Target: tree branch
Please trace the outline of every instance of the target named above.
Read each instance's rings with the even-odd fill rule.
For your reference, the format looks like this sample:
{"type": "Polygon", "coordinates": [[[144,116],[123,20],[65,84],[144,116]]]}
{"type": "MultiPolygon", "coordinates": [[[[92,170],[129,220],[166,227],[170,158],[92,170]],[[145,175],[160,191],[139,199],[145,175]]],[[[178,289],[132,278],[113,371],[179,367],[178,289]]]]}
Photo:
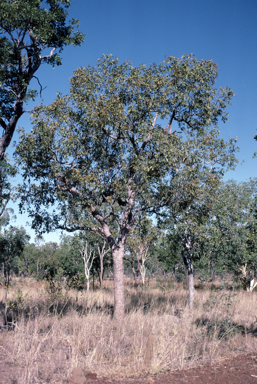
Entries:
{"type": "Polygon", "coordinates": [[[35,78],[37,80],[40,87],[40,96],[42,99],[42,92],[45,88],[46,90],[46,87],[43,88],[37,76],[33,75],[32,78],[35,78]]]}
{"type": "Polygon", "coordinates": [[[5,131],[7,127],[7,126],[3,119],[1,117],[0,120],[0,124],[5,131]]]}
{"type": "Polygon", "coordinates": [[[39,56],[40,60],[41,60],[52,57],[54,53],[55,49],[56,50],[55,46],[51,51],[49,55],[43,56],[39,56]]]}

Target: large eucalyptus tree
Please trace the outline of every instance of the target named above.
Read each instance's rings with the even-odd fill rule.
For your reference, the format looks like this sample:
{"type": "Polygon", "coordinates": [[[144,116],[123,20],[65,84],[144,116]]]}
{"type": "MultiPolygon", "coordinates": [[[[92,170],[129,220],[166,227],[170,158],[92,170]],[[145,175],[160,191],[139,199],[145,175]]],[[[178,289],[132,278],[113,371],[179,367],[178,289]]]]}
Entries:
{"type": "Polygon", "coordinates": [[[227,117],[225,109],[233,94],[229,88],[215,89],[214,85],[217,77],[217,65],[210,60],[197,60],[191,55],[180,58],[169,57],[159,65],[133,67],[129,62],[119,63],[118,59],[108,56],[99,59],[96,67],[78,68],[71,79],[70,95],[64,96],[60,94],[51,105],[38,107],[33,114],[33,130],[31,134],[22,133],[17,155],[25,182],[20,188],[21,208],[25,209],[26,204],[34,228],[39,231],[51,231],[59,227],[68,231],[83,230],[95,231],[107,240],[111,249],[114,265],[114,278],[115,318],[120,321],[124,315],[124,291],[123,260],[126,240],[137,214],[142,213],[147,216],[157,215],[173,204],[183,204],[184,200],[193,199],[200,191],[202,182],[198,175],[200,171],[205,174],[214,189],[225,166],[230,166],[234,161],[234,140],[226,143],[219,136],[218,122],[220,117],[224,122],[227,117]]]}

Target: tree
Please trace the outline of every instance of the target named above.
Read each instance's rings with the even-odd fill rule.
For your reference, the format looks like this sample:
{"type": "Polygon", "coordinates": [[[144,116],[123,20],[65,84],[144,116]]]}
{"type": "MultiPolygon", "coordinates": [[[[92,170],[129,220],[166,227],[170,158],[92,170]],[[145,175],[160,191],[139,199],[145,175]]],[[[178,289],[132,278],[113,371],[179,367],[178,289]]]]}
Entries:
{"type": "Polygon", "coordinates": [[[177,272],[180,268],[181,262],[181,245],[180,240],[178,235],[175,231],[171,230],[169,232],[166,230],[161,232],[161,234],[153,245],[150,249],[151,253],[155,254],[160,265],[164,273],[173,272],[174,281],[178,279],[177,272]]]}
{"type": "Polygon", "coordinates": [[[228,87],[218,90],[213,87],[217,76],[217,65],[211,61],[197,60],[192,56],[184,56],[180,59],[170,57],[158,65],[154,64],[147,68],[143,65],[135,68],[128,62],[121,63],[111,56],[105,56],[98,61],[97,67],[79,68],[71,79],[70,95],[65,96],[59,95],[51,105],[38,107],[33,114],[33,130],[31,134],[22,133],[20,142],[17,148],[17,157],[23,173],[24,183],[20,189],[21,209],[27,208],[32,219],[32,226],[38,231],[51,231],[57,228],[69,231],[86,230],[97,232],[107,240],[111,249],[114,266],[114,283],[115,319],[122,321],[124,314],[124,268],[123,261],[127,236],[134,224],[135,217],[141,213],[150,216],[159,214],[168,206],[185,201],[181,190],[192,199],[201,187],[197,174],[206,170],[209,178],[215,181],[224,170],[224,166],[234,164],[234,139],[227,143],[219,137],[218,119],[227,120],[225,109],[233,94],[228,87]],[[179,133],[173,130],[172,125],[178,124],[179,133]],[[208,162],[213,159],[211,170],[208,162]],[[168,124],[165,129],[161,122],[168,124]],[[54,207],[52,211],[48,210],[50,206],[54,207]],[[184,182],[179,184],[178,179],[184,182]]]}
{"type": "Polygon", "coordinates": [[[212,273],[212,279],[214,274],[214,268],[219,272],[229,271],[239,276],[247,289],[249,289],[251,278],[247,270],[256,270],[257,253],[257,249],[250,240],[251,236],[251,230],[254,226],[254,208],[256,192],[256,179],[250,179],[249,181],[238,183],[234,181],[229,181],[225,183],[221,183],[217,191],[212,213],[204,229],[206,236],[203,242],[202,249],[210,266],[212,273]]]}
{"type": "Polygon", "coordinates": [[[138,295],[140,292],[140,279],[143,285],[145,284],[145,280],[146,268],[145,263],[148,257],[148,252],[151,244],[156,240],[158,230],[155,226],[154,228],[150,219],[144,218],[139,217],[132,230],[127,240],[127,253],[125,259],[129,261],[131,265],[132,271],[134,278],[137,291],[138,295]]]}
{"type": "Polygon", "coordinates": [[[84,266],[84,271],[87,282],[87,291],[89,291],[90,279],[90,272],[92,268],[93,262],[95,258],[95,253],[94,249],[89,246],[88,248],[88,242],[87,240],[85,244],[83,247],[80,251],[81,256],[83,260],[84,266]]]}
{"type": "Polygon", "coordinates": [[[182,261],[189,290],[189,306],[192,310],[194,303],[194,260],[199,257],[200,246],[202,239],[205,235],[203,228],[205,224],[212,212],[213,202],[215,198],[214,194],[216,189],[212,179],[209,179],[208,174],[206,175],[199,172],[198,174],[200,190],[198,194],[192,199],[185,199],[182,207],[181,205],[170,207],[168,214],[168,222],[170,222],[170,227],[171,235],[176,243],[175,248],[180,248],[182,261]]]}
{"type": "Polygon", "coordinates": [[[0,233],[0,264],[3,265],[4,273],[5,285],[8,290],[10,279],[10,273],[13,269],[16,273],[18,270],[18,258],[22,253],[25,246],[28,242],[30,238],[23,227],[19,228],[11,226],[9,229],[4,229],[3,233],[0,233]]]}
{"type": "MultiPolygon", "coordinates": [[[[97,248],[99,257],[100,267],[98,270],[99,270],[99,275],[100,289],[103,289],[103,282],[104,272],[106,264],[106,263],[103,262],[106,260],[105,255],[110,252],[110,248],[108,246],[107,250],[106,247],[107,243],[106,240],[103,240],[101,245],[99,241],[97,244],[97,248]]],[[[109,260],[106,262],[110,265],[111,264],[109,260]]],[[[100,240],[99,238],[98,240],[100,240]]]]}
{"type": "Polygon", "coordinates": [[[24,114],[24,103],[30,100],[34,100],[38,92],[29,89],[30,82],[33,78],[37,80],[41,94],[42,86],[36,74],[44,62],[53,66],[61,64],[61,60],[60,53],[65,46],[71,44],[75,45],[80,45],[83,40],[83,34],[75,30],[78,25],[78,21],[73,19],[70,23],[66,23],[67,13],[69,6],[69,0],[17,0],[13,1],[9,0],[0,0],[0,7],[1,11],[0,18],[0,125],[3,129],[3,133],[0,139],[0,213],[6,205],[9,199],[9,192],[6,192],[6,187],[10,187],[6,183],[6,172],[13,173],[13,169],[6,163],[5,153],[11,141],[19,119],[24,114]]]}

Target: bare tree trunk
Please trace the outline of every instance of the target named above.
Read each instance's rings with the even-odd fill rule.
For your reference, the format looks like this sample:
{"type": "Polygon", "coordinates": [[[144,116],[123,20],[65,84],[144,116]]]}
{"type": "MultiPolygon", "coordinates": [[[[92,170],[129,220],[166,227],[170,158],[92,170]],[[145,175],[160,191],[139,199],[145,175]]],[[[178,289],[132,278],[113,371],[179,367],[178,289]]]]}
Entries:
{"type": "Polygon", "coordinates": [[[90,273],[93,263],[95,257],[95,253],[93,249],[89,246],[89,251],[88,248],[88,243],[86,240],[86,243],[84,247],[80,251],[84,264],[84,269],[85,277],[87,280],[87,291],[89,291],[90,273]]]}
{"type": "Polygon", "coordinates": [[[188,274],[188,279],[189,295],[189,308],[192,309],[193,309],[194,303],[194,280],[193,271],[189,273],[188,274]]]}
{"type": "Polygon", "coordinates": [[[187,267],[186,267],[182,256],[183,263],[183,267],[185,276],[186,283],[188,286],[189,282],[188,275],[188,271],[187,267]]]}
{"type": "Polygon", "coordinates": [[[119,322],[123,320],[124,316],[124,306],[125,308],[124,301],[124,263],[123,259],[124,255],[124,246],[122,245],[119,247],[115,247],[112,252],[113,256],[114,268],[114,318],[119,322]]]}
{"type": "Polygon", "coordinates": [[[100,255],[100,272],[99,276],[100,284],[100,288],[102,291],[103,287],[103,274],[104,270],[103,265],[103,259],[104,255],[100,255]]]}
{"type": "Polygon", "coordinates": [[[187,272],[188,281],[189,295],[189,308],[192,309],[193,309],[194,303],[194,283],[193,266],[190,257],[186,257],[185,252],[183,249],[181,256],[182,255],[183,264],[186,272],[187,272]]]}
{"type": "Polygon", "coordinates": [[[100,285],[100,289],[104,288],[103,287],[103,281],[104,269],[104,265],[103,263],[104,257],[110,250],[110,248],[109,247],[106,251],[105,248],[107,243],[104,239],[103,245],[101,250],[98,244],[98,252],[100,260],[100,271],[99,275],[100,285]]]}

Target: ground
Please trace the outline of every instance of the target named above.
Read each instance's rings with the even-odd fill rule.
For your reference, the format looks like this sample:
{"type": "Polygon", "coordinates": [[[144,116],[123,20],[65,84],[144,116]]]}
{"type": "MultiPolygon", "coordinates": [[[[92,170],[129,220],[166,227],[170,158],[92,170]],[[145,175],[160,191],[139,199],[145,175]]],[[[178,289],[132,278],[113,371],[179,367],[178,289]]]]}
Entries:
{"type": "MultiPolygon", "coordinates": [[[[131,384],[135,383],[148,384],[183,384],[187,383],[194,384],[246,384],[257,383],[257,356],[249,355],[241,355],[212,364],[197,367],[193,369],[176,371],[158,375],[151,376],[146,374],[144,376],[135,378],[122,378],[118,379],[106,378],[97,378],[95,374],[85,373],[84,383],[101,384],[131,384]]],[[[22,369],[14,364],[10,364],[2,363],[0,359],[0,384],[14,384],[19,383],[19,377],[22,369]]],[[[68,378],[64,381],[53,381],[49,384],[73,384],[68,378]]]]}

